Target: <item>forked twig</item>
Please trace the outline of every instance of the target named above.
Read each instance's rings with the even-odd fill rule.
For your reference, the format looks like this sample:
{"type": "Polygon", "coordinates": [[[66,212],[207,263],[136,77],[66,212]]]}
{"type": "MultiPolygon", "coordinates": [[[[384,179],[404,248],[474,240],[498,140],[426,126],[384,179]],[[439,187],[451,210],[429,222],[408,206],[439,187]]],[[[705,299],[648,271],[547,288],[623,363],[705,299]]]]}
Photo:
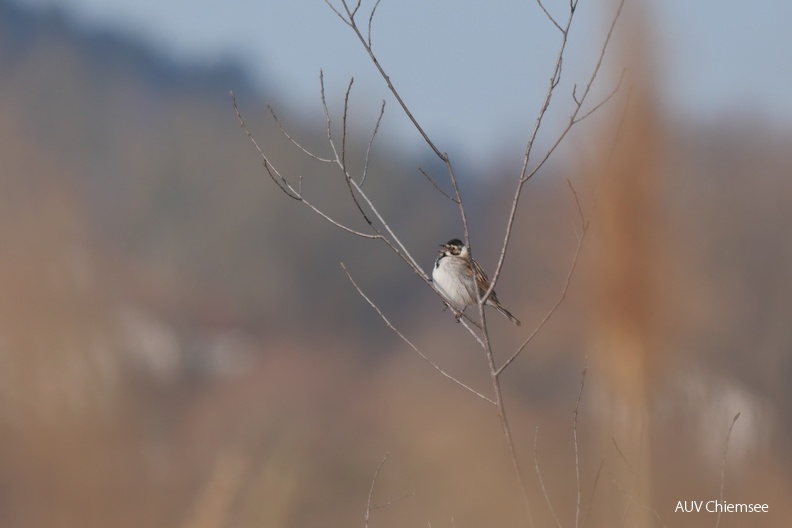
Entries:
{"type": "Polygon", "coordinates": [[[291,135],[290,135],[281,122],[274,109],[271,105],[267,104],[267,106],[276,124],[283,135],[288,140],[305,154],[315,160],[326,163],[333,163],[334,160],[329,158],[324,158],[316,154],[309,150],[300,143],[291,135]]]}
{"type": "Polygon", "coordinates": [[[379,239],[384,238],[379,234],[374,234],[364,233],[343,224],[331,217],[312,203],[306,199],[302,192],[301,180],[300,178],[297,189],[278,171],[261,148],[247,126],[238,107],[234,93],[230,91],[233,107],[241,127],[261,157],[266,171],[275,184],[289,197],[302,203],[327,221],[343,230],[360,237],[371,239],[379,239]]]}
{"type": "MultiPolygon", "coordinates": [[[[455,194],[463,227],[465,244],[470,247],[469,231],[467,217],[463,204],[455,173],[450,158],[447,153],[441,150],[429,136],[412,112],[392,82],[373,50],[370,37],[364,36],[363,32],[355,19],[355,15],[359,4],[354,9],[350,8],[347,0],[340,0],[347,17],[328,0],[324,0],[326,4],[340,17],[345,24],[351,28],[363,46],[380,75],[385,82],[389,90],[394,97],[413,126],[437,157],[444,163],[455,194]]],[[[368,30],[370,30],[374,15],[379,3],[378,1],[372,10],[369,20],[368,30]]]]}
{"type": "MultiPolygon", "coordinates": [[[[439,291],[434,287],[426,274],[418,264],[381,214],[370,198],[350,173],[345,161],[346,126],[343,127],[342,150],[339,155],[332,132],[332,122],[325,92],[324,75],[320,69],[320,96],[326,121],[326,134],[328,142],[333,152],[332,162],[338,166],[344,178],[353,201],[362,217],[376,233],[376,238],[380,239],[420,277],[424,282],[429,284],[439,296],[439,291]],[[372,214],[384,231],[380,230],[369,217],[366,210],[372,214]]],[[[345,96],[345,117],[348,110],[348,100],[352,82],[351,80],[345,96]]]]}
{"type": "Polygon", "coordinates": [[[523,342],[511,356],[497,369],[496,373],[499,377],[507,367],[520,355],[559,308],[566,298],[574,272],[576,268],[586,235],[590,227],[591,222],[591,218],[585,219],[580,202],[572,184],[568,183],[573,193],[579,217],[584,220],[582,226],[581,232],[577,237],[577,243],[560,295],[542,319],[523,342]]]}
{"type": "Polygon", "coordinates": [[[553,71],[545,97],[539,111],[525,149],[521,171],[515,189],[511,207],[506,225],[503,241],[499,258],[488,290],[482,297],[484,301],[488,299],[495,287],[501,273],[507,252],[524,184],[534,176],[545,164],[575,125],[603,106],[614,94],[615,90],[583,117],[579,117],[594,82],[599,76],[600,68],[612,37],[613,31],[621,15],[624,0],[621,1],[611,21],[610,27],[599,55],[597,63],[580,98],[574,97],[576,104],[566,125],[557,136],[540,160],[529,170],[533,149],[543,121],[548,111],[556,88],[560,82],[564,58],[570,30],[574,17],[577,4],[576,0],[571,0],[569,14],[565,25],[561,30],[562,37],[557,54],[553,71]]]}
{"type": "Polygon", "coordinates": [[[389,455],[389,453],[386,453],[380,462],[376,470],[372,479],[369,491],[367,500],[367,504],[364,517],[364,527],[368,528],[370,514],[373,509],[372,504],[372,499],[374,490],[379,474],[389,455]]]}
{"type": "Polygon", "coordinates": [[[539,6],[547,17],[556,28],[562,33],[566,32],[565,31],[552,15],[548,11],[543,4],[541,0],[536,0],[539,6]]]}
{"type": "Polygon", "coordinates": [[[441,374],[458,385],[479,397],[489,403],[495,405],[495,401],[489,397],[472,388],[452,375],[448,373],[428,357],[393,325],[380,309],[362,290],[354,280],[344,264],[341,262],[341,266],[347,275],[350,281],[362,298],[376,311],[388,328],[389,328],[422,358],[441,374]]]}
{"type": "MultiPolygon", "coordinates": [[[[328,0],[324,0],[325,4],[327,4],[332,11],[347,25],[351,25],[351,24],[341,12],[328,0]]],[[[357,10],[357,6],[354,11],[356,12],[357,10]]],[[[354,17],[354,13],[351,13],[353,17],[354,17]]],[[[358,2],[358,7],[360,4],[360,2],[358,2]]]]}
{"type": "Polygon", "coordinates": [[[380,462],[373,476],[367,499],[367,504],[364,516],[364,528],[368,528],[371,511],[384,508],[394,503],[414,495],[414,491],[382,504],[372,504],[372,500],[375,487],[377,481],[380,473],[390,453],[386,453],[380,462]]]}

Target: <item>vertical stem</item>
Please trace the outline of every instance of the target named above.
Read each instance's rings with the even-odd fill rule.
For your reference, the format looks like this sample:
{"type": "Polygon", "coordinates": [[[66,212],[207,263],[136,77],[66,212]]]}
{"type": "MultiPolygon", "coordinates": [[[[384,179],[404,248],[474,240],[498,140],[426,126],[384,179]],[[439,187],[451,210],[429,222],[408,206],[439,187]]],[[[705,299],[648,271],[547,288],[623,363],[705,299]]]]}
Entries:
{"type": "Polygon", "coordinates": [[[488,333],[484,312],[484,307],[483,303],[479,303],[479,313],[482,326],[482,336],[484,343],[484,347],[490,371],[490,377],[494,395],[494,400],[500,423],[508,448],[514,470],[518,479],[523,497],[529,527],[533,527],[533,517],[525,478],[520,465],[514,441],[504,402],[500,380],[500,373],[496,365],[488,333]]]}

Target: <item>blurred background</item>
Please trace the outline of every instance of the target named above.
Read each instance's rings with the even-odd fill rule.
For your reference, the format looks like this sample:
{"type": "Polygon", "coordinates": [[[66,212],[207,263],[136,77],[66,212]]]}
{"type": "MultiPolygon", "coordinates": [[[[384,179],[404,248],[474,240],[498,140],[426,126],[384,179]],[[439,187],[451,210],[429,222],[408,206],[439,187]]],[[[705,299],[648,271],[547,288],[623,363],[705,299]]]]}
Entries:
{"type": "MultiPolygon", "coordinates": [[[[244,527],[362,526],[371,480],[386,452],[372,501],[380,504],[413,494],[371,513],[370,526],[524,526],[522,500],[494,409],[441,377],[393,334],[352,287],[338,264],[343,261],[362,288],[410,339],[447,370],[482,392],[490,391],[485,357],[427,287],[380,245],[349,236],[285,197],[267,178],[259,158],[239,127],[227,93],[233,88],[252,133],[284,173],[304,176],[306,192],[343,220],[362,228],[335,172],[289,146],[264,106],[272,103],[290,133],[327,156],[317,70],[324,67],[328,101],[337,116],[350,75],[356,77],[349,147],[354,166],[360,167],[381,98],[389,105],[373,153],[368,186],[385,216],[428,272],[439,244],[462,233],[455,206],[428,185],[418,165],[443,180],[443,169],[398,112],[352,35],[325,4],[168,2],[0,0],[0,525],[12,527],[93,526],[244,527]]],[[[607,93],[625,60],[637,71],[621,140],[608,158],[616,105],[578,127],[524,191],[514,238],[498,289],[500,300],[524,322],[521,330],[491,316],[497,356],[505,360],[560,295],[581,227],[566,179],[572,180],[592,224],[564,305],[502,379],[536,526],[574,526],[580,491],[580,526],[698,526],[715,522],[714,513],[674,513],[678,501],[720,499],[770,505],[767,514],[725,514],[720,526],[780,526],[792,516],[792,462],[790,455],[792,348],[792,246],[786,229],[792,219],[792,107],[785,91],[790,81],[787,3],[666,2],[645,12],[641,52],[630,57],[618,38],[593,97],[607,93]],[[585,365],[589,365],[577,427],[580,479],[577,485],[572,417],[585,365]],[[726,434],[737,413],[723,470],[726,434]]],[[[375,46],[418,117],[457,164],[478,260],[493,270],[525,142],[547,85],[559,36],[535,4],[505,2],[481,13],[474,3],[383,2],[375,23],[375,46]]],[[[562,83],[536,147],[542,152],[563,125],[573,86],[585,84],[614,5],[582,3],[562,83]]],[[[566,2],[546,3],[560,19],[566,2]]]]}

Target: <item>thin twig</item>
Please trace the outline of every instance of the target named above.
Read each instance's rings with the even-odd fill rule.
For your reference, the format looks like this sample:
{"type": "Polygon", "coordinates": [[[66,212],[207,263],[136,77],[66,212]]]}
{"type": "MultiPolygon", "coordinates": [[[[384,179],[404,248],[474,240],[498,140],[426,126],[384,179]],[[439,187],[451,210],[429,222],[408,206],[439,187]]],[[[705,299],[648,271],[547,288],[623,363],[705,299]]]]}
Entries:
{"type": "MultiPolygon", "coordinates": [[[[616,84],[612,90],[594,106],[580,117],[576,117],[574,121],[575,124],[580,122],[587,118],[591,115],[597,111],[603,106],[609,102],[620,90],[624,77],[626,73],[626,70],[623,70],[616,84]]],[[[575,100],[576,104],[579,101],[575,100]]]]}
{"type": "Polygon", "coordinates": [[[362,3],[362,0],[358,0],[355,6],[350,15],[350,18],[354,18],[362,3]]]}
{"type": "Polygon", "coordinates": [[[539,467],[537,451],[538,437],[539,428],[538,425],[535,429],[534,448],[533,455],[534,453],[534,463],[535,469],[545,500],[558,528],[562,528],[560,521],[553,507],[546,489],[539,467]]]}
{"type": "Polygon", "coordinates": [[[576,500],[575,528],[579,527],[580,514],[581,508],[581,493],[580,462],[578,440],[578,423],[579,409],[582,395],[585,384],[585,380],[588,367],[587,360],[585,358],[579,391],[573,414],[573,433],[575,460],[576,482],[576,491],[577,489],[576,500]]]}
{"type": "Polygon", "coordinates": [[[500,420],[512,463],[519,482],[529,528],[534,526],[533,519],[533,515],[525,477],[520,465],[511,429],[506,412],[499,379],[495,376],[491,376],[496,398],[499,415],[500,420]]]}
{"type": "Polygon", "coordinates": [[[585,523],[587,526],[590,516],[591,510],[593,503],[594,497],[604,464],[604,463],[607,458],[605,455],[601,459],[592,487],[591,495],[589,499],[586,511],[585,523]]]}
{"type": "MultiPolygon", "coordinates": [[[[377,234],[371,237],[380,239],[406,263],[410,266],[417,275],[426,283],[431,285],[431,282],[426,274],[413,258],[405,246],[392,230],[368,196],[350,174],[343,158],[343,147],[340,155],[332,135],[332,122],[326,97],[323,70],[320,70],[320,96],[326,122],[326,135],[334,156],[333,162],[340,168],[347,184],[352,198],[362,217],[377,234]],[[376,227],[365,211],[363,204],[357,198],[362,198],[367,207],[387,233],[388,237],[376,227]]],[[[342,138],[342,144],[346,140],[346,129],[342,138]]],[[[347,99],[352,85],[351,81],[347,91],[347,99]]],[[[436,289],[432,284],[433,289],[440,295],[436,289]]]]}
{"type": "Polygon", "coordinates": [[[327,4],[332,11],[347,25],[351,25],[350,21],[348,21],[338,9],[328,0],[324,0],[325,4],[327,4]]]}
{"type": "Polygon", "coordinates": [[[381,0],[377,0],[370,13],[368,22],[367,43],[369,48],[372,47],[372,26],[374,17],[381,0]]]}
{"type": "Polygon", "coordinates": [[[560,25],[544,6],[541,0],[537,0],[537,2],[539,6],[547,17],[560,32],[564,33],[564,30],[560,25]]]}
{"type": "Polygon", "coordinates": [[[331,119],[325,93],[324,74],[322,69],[320,69],[320,97],[325,116],[326,126],[326,136],[335,156],[335,160],[339,160],[339,156],[337,152],[332,138],[331,119]]]}
{"type": "Polygon", "coordinates": [[[299,193],[294,193],[285,179],[272,165],[267,157],[250,131],[245,122],[238,107],[234,92],[231,90],[230,95],[233,107],[241,127],[248,138],[261,157],[265,168],[268,174],[275,184],[288,196],[293,199],[300,201],[301,197],[299,193]]]}
{"type": "MultiPolygon", "coordinates": [[[[417,275],[427,284],[431,284],[427,275],[412,257],[407,249],[390,227],[369,197],[352,177],[349,172],[342,157],[335,146],[331,131],[331,118],[326,98],[323,71],[320,70],[320,96],[326,120],[326,132],[329,143],[334,155],[334,162],[340,169],[348,186],[353,201],[366,222],[374,229],[380,239],[406,263],[410,266],[417,275]],[[387,233],[388,237],[384,236],[368,217],[358,197],[362,198],[367,207],[387,233]]],[[[343,143],[347,131],[344,131],[343,143]]],[[[351,82],[346,95],[351,87],[351,82]]]]}
{"type": "Polygon", "coordinates": [[[394,503],[410,497],[414,495],[414,491],[391,500],[385,503],[379,504],[372,504],[372,499],[375,486],[379,475],[390,453],[386,453],[378,466],[372,479],[367,500],[367,505],[364,517],[364,528],[368,528],[370,516],[371,512],[378,509],[382,509],[391,505],[394,503]]]}
{"type": "Polygon", "coordinates": [[[369,163],[369,158],[372,145],[377,134],[382,120],[383,119],[386,103],[383,99],[381,106],[379,114],[373,131],[368,142],[367,148],[365,154],[364,165],[360,182],[359,181],[359,186],[362,187],[366,179],[368,173],[369,163]]]}
{"type": "Polygon", "coordinates": [[[620,448],[614,437],[611,437],[612,442],[617,452],[618,453],[630,472],[632,472],[632,468],[629,462],[624,454],[620,448]]]}
{"type": "Polygon", "coordinates": [[[263,151],[247,126],[238,107],[234,92],[230,93],[233,106],[241,127],[259,154],[263,161],[264,166],[268,174],[273,181],[287,196],[304,204],[317,214],[332,224],[341,229],[357,236],[370,239],[379,239],[384,238],[379,234],[370,234],[359,231],[349,227],[339,222],[330,216],[306,199],[302,192],[301,177],[298,181],[298,188],[296,188],[285,179],[277,170],[263,151]]]}
{"type": "Polygon", "coordinates": [[[444,196],[453,202],[458,204],[459,203],[457,199],[451,196],[445,192],[423,168],[418,167],[419,172],[424,175],[427,180],[434,186],[434,188],[444,196]]]}
{"type": "MultiPolygon", "coordinates": [[[[350,9],[346,0],[340,0],[347,15],[346,19],[328,0],[324,0],[331,8],[353,31],[361,43],[392,94],[416,130],[439,159],[445,164],[456,198],[462,223],[465,243],[470,248],[469,230],[467,218],[455,173],[448,154],[440,149],[430,137],[415,117],[390,79],[373,50],[368,37],[364,36],[354,17],[354,10],[350,9]]],[[[370,19],[374,16],[372,12],[370,19]]]]}
{"type": "Polygon", "coordinates": [[[504,435],[514,471],[517,477],[522,495],[529,527],[533,527],[533,515],[528,491],[524,473],[521,467],[506,409],[502,391],[501,384],[486,321],[485,305],[481,298],[481,292],[477,291],[479,296],[478,307],[481,335],[479,342],[483,347],[488,365],[495,403],[497,409],[502,431],[504,435]]]}
{"type": "MultiPolygon", "coordinates": [[[[622,10],[624,6],[625,0],[620,0],[618,7],[614,16],[611,20],[611,24],[607,33],[596,64],[587,84],[583,94],[581,97],[581,104],[577,106],[579,108],[590,92],[592,86],[598,76],[601,67],[606,53],[610,43],[617,23],[620,18],[622,10]]],[[[621,78],[620,76],[619,85],[621,82],[621,78]]],[[[606,98],[610,99],[611,95],[606,98]]]]}
{"type": "MultiPolygon", "coordinates": [[[[590,227],[591,219],[589,218],[584,223],[580,234],[577,239],[577,243],[560,295],[539,323],[517,349],[497,370],[498,376],[514,361],[531,342],[558,309],[566,298],[574,272],[576,268],[586,235],[590,227]]],[[[574,194],[579,215],[583,218],[582,210],[574,188],[570,185],[574,194]]]]}
{"type": "Polygon", "coordinates": [[[372,504],[372,499],[374,490],[379,474],[389,455],[390,454],[386,452],[386,453],[380,462],[373,476],[369,491],[367,500],[367,504],[364,517],[364,527],[368,528],[370,513],[373,509],[372,504]]]}
{"type": "Polygon", "coordinates": [[[310,151],[289,134],[279,119],[272,106],[268,104],[267,106],[276,124],[281,132],[288,140],[305,154],[318,161],[327,163],[331,163],[335,160],[321,157],[310,151]]]}
{"type": "Polygon", "coordinates": [[[520,175],[516,184],[508,218],[506,224],[500,255],[488,289],[482,296],[482,302],[486,302],[493,292],[498,281],[504,264],[519,203],[524,185],[531,176],[526,177],[532,150],[542,123],[547,112],[561,76],[563,60],[568,40],[569,29],[574,17],[574,11],[571,10],[565,26],[561,31],[562,36],[548,88],[536,119],[525,149],[520,175]]]}
{"type": "MultiPolygon", "coordinates": [[[[567,125],[558,135],[539,162],[529,171],[529,165],[533,148],[543,121],[548,110],[556,88],[560,82],[564,58],[570,29],[573,21],[577,2],[573,0],[570,3],[570,11],[565,25],[561,31],[562,36],[554,68],[544,100],[541,106],[525,149],[520,176],[516,185],[510,211],[507,222],[500,254],[489,288],[482,297],[486,301],[494,290],[504,264],[518,207],[524,184],[530,179],[541,169],[569,132],[580,120],[578,116],[595,80],[599,74],[600,68],[612,36],[615,26],[621,15],[624,0],[621,1],[611,23],[605,42],[600,50],[598,61],[579,100],[575,97],[576,105],[569,118],[567,125]]],[[[595,110],[599,109],[603,104],[597,104],[595,110]]],[[[611,99],[612,94],[606,97],[606,101],[611,99]]]]}
{"type": "Polygon", "coordinates": [[[344,99],[344,104],[342,122],[342,144],[340,165],[346,169],[346,154],[347,126],[347,121],[349,105],[349,98],[354,81],[354,77],[352,77],[347,88],[344,99]]]}
{"type": "Polygon", "coordinates": [[[361,296],[379,315],[387,326],[395,333],[422,358],[441,374],[450,380],[491,404],[496,405],[494,400],[481,393],[449,374],[427,356],[419,349],[391,323],[375,303],[365,294],[354,280],[344,264],[341,262],[341,266],[344,270],[353,286],[361,296]]]}
{"type": "MultiPolygon", "coordinates": [[[[741,413],[739,411],[733,418],[729,427],[726,437],[722,454],[721,463],[721,468],[720,487],[719,498],[721,503],[723,502],[724,492],[726,462],[729,444],[733,428],[741,413]]],[[[715,528],[719,528],[722,511],[719,509],[716,521],[715,528]]]]}
{"type": "Polygon", "coordinates": [[[580,201],[577,193],[570,179],[566,179],[567,183],[573,195],[581,225],[581,226],[585,226],[587,222],[586,221],[580,201]]]}

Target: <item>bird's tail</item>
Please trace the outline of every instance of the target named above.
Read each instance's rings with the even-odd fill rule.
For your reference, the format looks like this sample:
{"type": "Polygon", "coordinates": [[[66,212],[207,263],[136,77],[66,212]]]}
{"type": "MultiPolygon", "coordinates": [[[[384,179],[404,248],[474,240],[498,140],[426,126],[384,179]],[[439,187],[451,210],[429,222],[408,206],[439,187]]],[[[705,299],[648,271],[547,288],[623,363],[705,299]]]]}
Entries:
{"type": "Polygon", "coordinates": [[[494,306],[495,308],[517,326],[521,326],[521,322],[499,303],[495,303],[494,306]]]}

